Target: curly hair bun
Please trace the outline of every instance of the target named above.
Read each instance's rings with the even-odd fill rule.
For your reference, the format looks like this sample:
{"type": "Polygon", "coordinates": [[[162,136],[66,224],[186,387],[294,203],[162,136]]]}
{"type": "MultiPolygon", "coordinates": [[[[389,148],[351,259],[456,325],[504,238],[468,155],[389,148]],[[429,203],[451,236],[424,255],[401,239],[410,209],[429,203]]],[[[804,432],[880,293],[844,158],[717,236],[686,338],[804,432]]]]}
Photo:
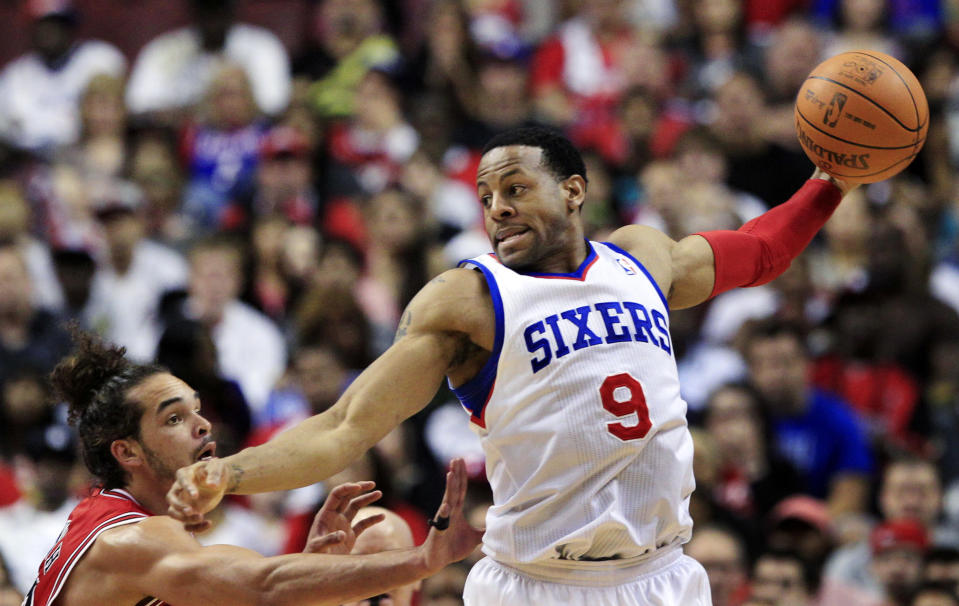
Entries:
{"type": "Polygon", "coordinates": [[[74,423],[92,403],[98,391],[112,378],[135,366],[125,358],[126,348],[108,344],[93,334],[80,330],[74,326],[71,330],[75,349],[72,355],[62,360],[52,372],[50,378],[57,397],[69,404],[69,420],[74,423]]]}

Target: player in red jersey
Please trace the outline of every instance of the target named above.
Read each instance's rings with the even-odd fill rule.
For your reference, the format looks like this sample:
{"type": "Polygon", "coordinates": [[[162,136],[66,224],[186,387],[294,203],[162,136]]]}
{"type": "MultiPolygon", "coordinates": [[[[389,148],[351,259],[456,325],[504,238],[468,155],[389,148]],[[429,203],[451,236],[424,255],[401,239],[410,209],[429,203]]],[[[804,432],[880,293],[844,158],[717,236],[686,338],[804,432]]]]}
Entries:
{"type": "Polygon", "coordinates": [[[123,348],[109,347],[90,335],[77,334],[75,355],[62,361],[51,376],[55,387],[69,404],[71,422],[77,427],[87,468],[102,482],[100,488],[73,510],[63,532],[39,568],[38,578],[24,601],[24,606],[87,606],[107,604],[139,606],[202,604],[206,605],[283,604],[335,605],[374,595],[418,580],[469,554],[478,543],[482,532],[470,527],[461,514],[467,479],[462,461],[453,462],[435,527],[421,547],[361,556],[335,555],[349,552],[357,535],[372,524],[364,520],[350,527],[355,511],[380,497],[372,482],[349,483],[335,488],[317,518],[306,553],[267,558],[243,548],[223,545],[203,547],[179,523],[161,513],[166,511],[165,495],[171,487],[178,467],[214,456],[215,446],[208,421],[201,416],[199,396],[192,388],[160,367],[133,364],[124,358],[123,348]]]}

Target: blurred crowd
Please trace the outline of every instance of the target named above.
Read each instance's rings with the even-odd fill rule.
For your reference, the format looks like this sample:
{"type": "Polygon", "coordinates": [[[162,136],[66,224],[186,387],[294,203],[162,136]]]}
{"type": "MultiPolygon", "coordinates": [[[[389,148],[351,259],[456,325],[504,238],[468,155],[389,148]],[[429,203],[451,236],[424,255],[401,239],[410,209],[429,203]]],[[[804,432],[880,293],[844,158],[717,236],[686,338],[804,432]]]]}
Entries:
{"type": "MultiPolygon", "coordinates": [[[[733,291],[671,317],[673,341],[696,447],[693,541],[686,548],[709,572],[715,606],[959,606],[959,180],[959,1],[941,0],[300,0],[302,40],[295,48],[245,14],[274,0],[180,0],[187,22],[131,48],[83,35],[87,8],[106,20],[119,1],[24,0],[16,3],[30,44],[0,68],[0,588],[0,605],[17,604],[88,481],[61,403],[52,402],[46,375],[70,348],[69,321],[125,346],[135,361],[157,360],[199,390],[222,455],[264,440],[294,422],[328,408],[360,370],[390,345],[401,311],[421,286],[459,260],[489,251],[473,181],[481,147],[490,136],[511,127],[538,124],[562,129],[584,153],[590,182],[584,213],[589,237],[600,240],[625,223],[652,224],[676,239],[699,230],[733,228],[787,199],[813,171],[794,134],[793,101],[807,73],[824,58],[845,50],[874,49],[898,57],[920,77],[932,112],[923,153],[898,177],[855,190],[791,270],[767,286],[733,291]]],[[[382,504],[404,520],[418,543],[442,493],[443,469],[453,456],[464,456],[471,468],[470,512],[479,522],[491,501],[478,442],[452,393],[444,388],[430,404],[332,482],[373,478],[385,494],[382,504]]],[[[234,500],[215,510],[215,529],[201,541],[234,543],[268,554],[299,550],[327,489],[321,486],[234,500]]],[[[468,561],[425,581],[413,600],[423,606],[458,605],[468,561]]]]}

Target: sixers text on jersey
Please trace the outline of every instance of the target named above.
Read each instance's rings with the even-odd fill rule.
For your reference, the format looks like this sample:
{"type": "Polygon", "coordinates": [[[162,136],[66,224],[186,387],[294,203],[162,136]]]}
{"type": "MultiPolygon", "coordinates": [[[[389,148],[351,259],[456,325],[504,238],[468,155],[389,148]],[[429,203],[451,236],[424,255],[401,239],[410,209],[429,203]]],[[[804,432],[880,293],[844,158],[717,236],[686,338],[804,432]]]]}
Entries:
{"type": "Polygon", "coordinates": [[[542,320],[529,325],[523,333],[528,352],[542,354],[529,360],[534,374],[552,362],[553,357],[560,358],[574,351],[598,345],[633,341],[649,343],[658,347],[668,354],[672,352],[665,314],[656,308],[649,310],[642,304],[629,301],[606,301],[578,307],[548,316],[542,320]],[[600,335],[588,326],[590,319],[595,316],[601,318],[603,329],[600,335]],[[574,339],[569,339],[562,328],[577,330],[574,339]]]}

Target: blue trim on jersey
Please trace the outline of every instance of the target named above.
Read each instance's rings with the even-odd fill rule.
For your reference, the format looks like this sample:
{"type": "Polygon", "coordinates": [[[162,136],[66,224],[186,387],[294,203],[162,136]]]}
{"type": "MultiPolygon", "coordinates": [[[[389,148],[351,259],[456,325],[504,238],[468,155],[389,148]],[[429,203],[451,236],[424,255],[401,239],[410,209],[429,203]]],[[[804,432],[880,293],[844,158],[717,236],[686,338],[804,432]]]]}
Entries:
{"type": "Polygon", "coordinates": [[[642,263],[627,251],[609,242],[604,242],[602,243],[612,250],[627,257],[637,265],[646,276],[661,298],[665,306],[666,311],[668,314],[670,308],[666,297],[657,283],[642,263]]]}
{"type": "Polygon", "coordinates": [[[459,267],[471,266],[481,270],[485,278],[489,288],[495,315],[495,333],[493,349],[490,356],[478,374],[458,388],[450,387],[465,408],[470,411],[473,418],[480,426],[485,426],[483,419],[483,411],[488,400],[495,382],[498,365],[504,339],[505,321],[502,298],[496,281],[490,269],[481,264],[471,260],[460,261],[459,267]]]}
{"type": "Polygon", "coordinates": [[[538,272],[523,273],[522,275],[533,277],[552,278],[562,278],[573,279],[582,281],[585,277],[585,275],[592,263],[596,261],[597,255],[590,241],[586,240],[587,247],[589,252],[587,256],[577,269],[571,273],[536,273],[538,272]]]}

